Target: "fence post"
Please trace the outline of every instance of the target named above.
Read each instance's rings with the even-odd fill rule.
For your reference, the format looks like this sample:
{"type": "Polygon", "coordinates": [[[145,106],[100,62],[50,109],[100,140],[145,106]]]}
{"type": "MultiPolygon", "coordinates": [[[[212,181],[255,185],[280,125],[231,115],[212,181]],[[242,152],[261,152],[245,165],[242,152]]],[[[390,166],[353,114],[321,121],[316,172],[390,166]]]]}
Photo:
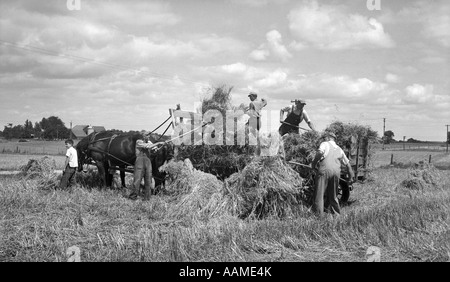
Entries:
{"type": "Polygon", "coordinates": [[[431,162],[432,157],[430,153],[429,158],[429,163],[431,163],[431,162]]]}
{"type": "Polygon", "coordinates": [[[390,164],[393,165],[393,152],[391,155],[391,159],[390,164]]]}

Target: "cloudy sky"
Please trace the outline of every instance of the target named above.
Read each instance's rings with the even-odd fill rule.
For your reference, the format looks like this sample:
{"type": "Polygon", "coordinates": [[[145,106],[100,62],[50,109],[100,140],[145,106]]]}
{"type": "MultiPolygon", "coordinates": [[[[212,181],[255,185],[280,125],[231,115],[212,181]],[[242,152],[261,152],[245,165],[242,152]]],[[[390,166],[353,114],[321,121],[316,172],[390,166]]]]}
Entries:
{"type": "Polygon", "coordinates": [[[263,122],[272,130],[278,127],[279,109],[290,104],[290,99],[301,98],[307,100],[306,109],[319,131],[335,120],[370,126],[382,135],[384,117],[387,130],[393,130],[396,139],[408,138],[445,141],[446,124],[450,124],[449,48],[450,44],[450,1],[379,0],[380,5],[369,8],[366,0],[337,1],[307,0],[231,0],[209,1],[203,0],[139,1],[80,0],[79,11],[76,1],[57,0],[49,1],[0,1],[0,128],[8,123],[23,124],[28,119],[35,122],[52,115],[60,117],[67,126],[79,124],[103,125],[108,129],[137,130],[152,130],[168,117],[168,110],[180,102],[183,109],[192,111],[210,87],[224,85],[233,86],[232,97],[234,104],[248,103],[248,91],[256,91],[268,101],[263,122]]]}

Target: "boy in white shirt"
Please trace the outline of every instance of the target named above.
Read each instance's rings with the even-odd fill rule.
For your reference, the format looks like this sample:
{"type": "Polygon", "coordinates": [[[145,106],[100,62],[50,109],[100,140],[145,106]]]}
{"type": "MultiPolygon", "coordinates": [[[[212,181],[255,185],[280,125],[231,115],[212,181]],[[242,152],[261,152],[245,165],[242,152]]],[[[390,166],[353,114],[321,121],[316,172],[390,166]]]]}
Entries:
{"type": "Polygon", "coordinates": [[[62,189],[67,189],[70,185],[75,184],[75,173],[78,166],[78,158],[76,149],[73,146],[73,140],[69,139],[65,141],[65,145],[67,149],[66,156],[65,164],[65,168],[61,180],[59,187],[62,189]]]}

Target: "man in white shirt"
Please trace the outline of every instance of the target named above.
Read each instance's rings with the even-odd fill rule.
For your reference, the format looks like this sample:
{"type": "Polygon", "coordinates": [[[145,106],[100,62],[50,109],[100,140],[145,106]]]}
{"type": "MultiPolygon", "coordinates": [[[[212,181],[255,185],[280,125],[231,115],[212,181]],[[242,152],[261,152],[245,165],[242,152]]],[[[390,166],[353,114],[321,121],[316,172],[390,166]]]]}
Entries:
{"type": "Polygon", "coordinates": [[[78,157],[76,149],[73,146],[74,142],[70,139],[69,139],[65,141],[65,147],[67,148],[66,155],[65,166],[62,178],[59,186],[61,189],[65,189],[69,187],[70,186],[75,184],[75,173],[78,166],[78,157]]]}
{"type": "Polygon", "coordinates": [[[337,193],[341,169],[341,163],[347,166],[350,176],[350,181],[353,181],[354,177],[354,173],[350,163],[344,152],[335,142],[336,137],[334,133],[327,131],[329,132],[325,132],[325,141],[320,144],[320,146],[312,163],[312,168],[317,168],[318,170],[316,174],[315,181],[314,200],[313,209],[318,215],[322,216],[324,211],[324,194],[326,193],[330,212],[334,214],[340,214],[340,209],[339,202],[337,198],[337,193]]]}
{"type": "Polygon", "coordinates": [[[250,92],[248,96],[251,102],[250,102],[248,107],[247,109],[247,113],[250,117],[248,122],[249,126],[250,132],[256,136],[256,132],[260,130],[261,126],[261,109],[267,105],[267,101],[263,98],[259,101],[257,98],[257,93],[253,92],[250,92]]]}

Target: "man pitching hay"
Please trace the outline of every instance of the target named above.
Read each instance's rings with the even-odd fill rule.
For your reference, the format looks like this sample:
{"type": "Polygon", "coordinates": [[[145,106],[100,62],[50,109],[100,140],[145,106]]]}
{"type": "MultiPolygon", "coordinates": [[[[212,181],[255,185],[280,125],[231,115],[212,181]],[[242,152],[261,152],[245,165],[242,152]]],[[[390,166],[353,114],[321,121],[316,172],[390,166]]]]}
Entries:
{"type": "Polygon", "coordinates": [[[340,208],[337,195],[341,166],[341,162],[347,166],[350,176],[350,181],[353,181],[354,175],[351,165],[343,150],[335,143],[336,135],[330,131],[326,131],[324,135],[325,141],[321,143],[316,155],[312,163],[312,167],[315,168],[318,166],[318,170],[315,179],[315,184],[313,210],[319,215],[322,216],[324,211],[324,195],[326,192],[329,209],[332,214],[340,214],[340,208]]]}
{"type": "Polygon", "coordinates": [[[145,131],[142,131],[143,138],[138,139],[136,142],[136,159],[134,169],[134,174],[133,189],[129,197],[132,200],[136,200],[139,193],[142,178],[144,178],[144,200],[149,200],[150,196],[151,189],[154,189],[152,181],[152,166],[150,156],[150,150],[155,147],[164,144],[163,142],[152,143],[149,139],[149,132],[145,131]]]}
{"type": "Polygon", "coordinates": [[[250,92],[248,96],[251,102],[249,104],[248,108],[247,113],[250,117],[248,122],[250,130],[250,132],[256,136],[259,131],[261,127],[261,109],[267,105],[267,101],[262,98],[260,101],[256,98],[258,97],[257,93],[253,92],[250,92]]]}
{"type": "Polygon", "coordinates": [[[290,133],[299,133],[299,124],[304,120],[306,121],[311,130],[316,131],[316,130],[304,107],[306,104],[306,100],[296,99],[293,106],[289,106],[284,108],[280,110],[280,123],[282,123],[279,129],[280,136],[290,133]],[[283,119],[284,113],[288,113],[286,119],[283,119]]]}

